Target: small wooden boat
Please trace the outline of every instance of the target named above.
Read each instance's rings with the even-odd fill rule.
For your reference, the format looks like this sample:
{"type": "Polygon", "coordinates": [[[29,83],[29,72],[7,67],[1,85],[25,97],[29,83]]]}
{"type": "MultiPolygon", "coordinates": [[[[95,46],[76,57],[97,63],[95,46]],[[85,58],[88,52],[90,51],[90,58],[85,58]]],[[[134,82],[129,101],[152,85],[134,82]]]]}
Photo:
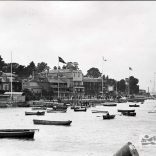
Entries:
{"type": "Polygon", "coordinates": [[[130,110],[124,110],[118,109],[118,112],[135,112],[134,108],[133,110],[129,109],[130,110]]]}
{"type": "Polygon", "coordinates": [[[141,139],[141,144],[144,145],[156,145],[156,136],[152,136],[146,135],[141,139]]]}
{"type": "Polygon", "coordinates": [[[103,106],[117,106],[117,104],[115,103],[104,103],[103,106]]]}
{"type": "Polygon", "coordinates": [[[47,110],[47,113],[66,113],[67,110],[54,110],[52,109],[50,110],[51,109],[47,110]]]}
{"type": "Polygon", "coordinates": [[[122,115],[129,116],[136,116],[136,112],[122,112],[122,115]]]}
{"type": "Polygon", "coordinates": [[[54,121],[44,120],[40,120],[34,119],[33,122],[35,124],[48,125],[67,125],[67,126],[71,124],[73,122],[69,120],[65,121],[54,121]]]}
{"type": "Polygon", "coordinates": [[[92,110],[92,113],[107,113],[109,111],[104,111],[96,110],[92,110]]]}
{"type": "Polygon", "coordinates": [[[115,117],[115,115],[103,115],[103,119],[105,120],[106,119],[114,119],[115,117]]]}
{"type": "Polygon", "coordinates": [[[38,130],[36,129],[0,129],[0,138],[33,138],[34,136],[35,130],[38,130]]]}
{"type": "Polygon", "coordinates": [[[32,110],[46,110],[48,108],[44,107],[32,107],[32,110]]]}
{"type": "Polygon", "coordinates": [[[129,107],[140,107],[140,105],[134,104],[130,104],[129,107]]]}
{"type": "Polygon", "coordinates": [[[83,112],[86,112],[87,110],[86,106],[85,108],[74,108],[75,113],[76,112],[81,112],[79,111],[83,112]]]}
{"type": "Polygon", "coordinates": [[[45,112],[43,110],[42,112],[38,111],[36,112],[25,112],[25,115],[45,115],[45,112]]]}
{"type": "Polygon", "coordinates": [[[156,110],[152,111],[148,111],[148,113],[156,113],[156,110]]]}
{"type": "Polygon", "coordinates": [[[139,156],[138,152],[134,145],[130,142],[127,143],[127,144],[123,146],[120,150],[116,152],[113,156],[139,156]]]}

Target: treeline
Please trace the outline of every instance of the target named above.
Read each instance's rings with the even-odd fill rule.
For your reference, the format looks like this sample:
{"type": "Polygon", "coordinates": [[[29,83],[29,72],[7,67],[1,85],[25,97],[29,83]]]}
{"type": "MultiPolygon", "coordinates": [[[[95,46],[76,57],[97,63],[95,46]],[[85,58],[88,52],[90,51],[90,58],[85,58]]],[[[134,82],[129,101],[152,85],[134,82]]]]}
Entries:
{"type": "MultiPolygon", "coordinates": [[[[130,77],[126,79],[122,79],[119,81],[116,80],[108,77],[108,76],[103,75],[103,82],[107,85],[114,86],[115,88],[115,90],[116,88],[118,92],[127,92],[128,90],[128,82],[129,84],[129,88],[130,94],[138,94],[139,92],[139,84],[138,86],[139,80],[133,76],[130,76],[130,77]]],[[[102,72],[101,74],[99,70],[100,69],[93,67],[88,70],[86,75],[84,76],[90,77],[97,78],[102,76],[102,72]]]]}
{"type": "MultiPolygon", "coordinates": [[[[48,63],[42,62],[41,62],[36,65],[35,64],[33,61],[28,64],[30,65],[24,66],[17,63],[12,63],[12,72],[20,77],[27,77],[33,74],[33,72],[35,72],[39,73],[46,70],[48,70],[51,68],[46,64],[48,63]]],[[[11,63],[6,63],[0,55],[0,71],[7,72],[5,73],[10,73],[11,71],[11,63]]]]}
{"type": "MultiPolygon", "coordinates": [[[[118,92],[126,92],[127,90],[127,83],[129,83],[129,86],[130,94],[137,94],[139,91],[139,84],[138,86],[139,80],[131,75],[129,79],[121,79],[120,81],[116,81],[115,79],[110,78],[107,76],[103,75],[103,81],[106,85],[115,86],[113,87],[117,88],[118,92]]],[[[51,68],[46,64],[48,63],[43,62],[37,63],[37,65],[32,61],[26,66],[21,65],[17,63],[12,63],[12,72],[19,76],[20,77],[28,77],[31,75],[33,75],[33,72],[38,73],[42,72],[46,70],[48,70],[51,68]]],[[[99,70],[100,69],[93,67],[88,70],[86,75],[83,75],[89,77],[97,78],[102,76],[102,72],[101,74],[99,70]]],[[[7,73],[11,72],[11,63],[5,63],[5,62],[1,56],[0,57],[0,71],[6,72],[7,73]]],[[[63,69],[69,69],[78,70],[78,63],[76,62],[67,62],[67,64],[62,66],[62,68],[63,69]]],[[[53,68],[53,69],[57,70],[57,68],[55,65],[53,68]]],[[[58,67],[60,70],[61,68],[61,67],[58,67]]]]}

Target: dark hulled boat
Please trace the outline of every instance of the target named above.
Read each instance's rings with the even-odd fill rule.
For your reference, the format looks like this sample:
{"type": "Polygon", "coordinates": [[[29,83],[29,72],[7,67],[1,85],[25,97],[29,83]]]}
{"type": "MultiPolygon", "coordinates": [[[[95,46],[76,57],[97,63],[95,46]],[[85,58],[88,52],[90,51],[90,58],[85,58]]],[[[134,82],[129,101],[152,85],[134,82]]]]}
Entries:
{"type": "Polygon", "coordinates": [[[115,115],[103,115],[103,119],[105,120],[106,119],[114,119],[115,117],[115,115]]]}
{"type": "Polygon", "coordinates": [[[117,106],[117,104],[115,103],[103,103],[103,106],[117,106]]]}
{"type": "Polygon", "coordinates": [[[134,145],[130,142],[129,142],[125,145],[112,156],[139,156],[138,152],[134,145]]]}
{"type": "Polygon", "coordinates": [[[29,138],[27,139],[32,138],[34,137],[35,129],[0,129],[0,138],[29,138]]]}
{"type": "Polygon", "coordinates": [[[130,109],[126,110],[124,109],[125,110],[121,109],[118,109],[118,112],[135,112],[135,109],[130,109]]]}
{"type": "Polygon", "coordinates": [[[122,112],[122,115],[129,116],[136,116],[136,112],[122,112]]]}
{"type": "Polygon", "coordinates": [[[79,111],[83,112],[86,112],[87,110],[87,108],[85,107],[81,108],[74,108],[75,113],[76,112],[81,112],[79,111]]]}
{"type": "Polygon", "coordinates": [[[45,112],[43,111],[39,112],[41,111],[36,111],[38,112],[25,112],[25,115],[45,115],[45,112]]]}
{"type": "Polygon", "coordinates": [[[134,104],[130,104],[129,107],[140,107],[140,105],[134,104]]]}
{"type": "Polygon", "coordinates": [[[65,121],[54,121],[44,120],[40,120],[34,119],[33,122],[35,124],[48,125],[67,125],[67,126],[71,124],[73,122],[69,120],[65,121]]]}

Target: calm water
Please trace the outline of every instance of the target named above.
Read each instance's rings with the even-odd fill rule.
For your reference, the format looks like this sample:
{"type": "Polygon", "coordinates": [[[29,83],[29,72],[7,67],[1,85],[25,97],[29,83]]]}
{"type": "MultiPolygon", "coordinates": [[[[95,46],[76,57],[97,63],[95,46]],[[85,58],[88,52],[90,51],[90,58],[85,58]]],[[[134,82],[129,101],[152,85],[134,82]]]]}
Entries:
{"type": "Polygon", "coordinates": [[[126,143],[129,141],[133,143],[139,152],[140,156],[154,156],[156,152],[156,145],[141,146],[140,140],[142,135],[151,135],[156,136],[156,113],[148,113],[148,111],[153,109],[154,106],[156,106],[156,101],[152,100],[147,100],[144,104],[140,104],[140,108],[136,108],[137,117],[129,117],[117,115],[115,119],[111,120],[103,120],[102,117],[96,117],[101,115],[93,112],[92,114],[91,110],[109,110],[111,113],[118,114],[117,109],[124,108],[130,108],[127,106],[131,103],[120,104],[116,107],[112,107],[98,106],[90,108],[85,112],[74,112],[72,109],[68,108],[67,113],[46,113],[45,116],[25,116],[24,112],[32,109],[30,108],[14,108],[0,109],[0,129],[5,128],[35,128],[39,129],[39,133],[37,130],[35,133],[34,140],[28,140],[6,139],[0,139],[0,152],[1,156],[37,156],[41,155],[46,156],[71,156],[111,156],[126,143]],[[64,120],[72,120],[71,126],[34,125],[32,119],[64,120]]]}

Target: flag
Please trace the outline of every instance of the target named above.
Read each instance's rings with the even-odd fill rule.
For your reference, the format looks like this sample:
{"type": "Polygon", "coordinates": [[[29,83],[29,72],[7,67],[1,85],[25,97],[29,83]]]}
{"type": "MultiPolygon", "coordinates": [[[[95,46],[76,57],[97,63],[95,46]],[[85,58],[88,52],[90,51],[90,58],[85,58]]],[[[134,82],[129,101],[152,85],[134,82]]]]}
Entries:
{"type": "Polygon", "coordinates": [[[61,57],[57,57],[59,58],[59,62],[66,64],[66,63],[61,57]]]}
{"type": "Polygon", "coordinates": [[[131,66],[130,68],[129,66],[129,70],[132,70],[131,66]]]}

